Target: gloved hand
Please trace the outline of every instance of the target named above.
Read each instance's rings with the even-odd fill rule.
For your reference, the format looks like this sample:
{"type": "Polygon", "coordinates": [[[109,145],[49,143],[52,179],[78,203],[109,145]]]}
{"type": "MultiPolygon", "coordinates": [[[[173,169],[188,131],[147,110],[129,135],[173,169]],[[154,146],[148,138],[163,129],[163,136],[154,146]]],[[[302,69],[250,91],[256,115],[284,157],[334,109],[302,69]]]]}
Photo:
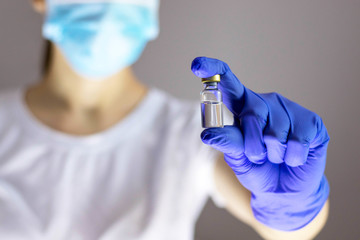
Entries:
{"type": "Polygon", "coordinates": [[[231,71],[227,64],[219,60],[203,57],[198,57],[193,60],[191,68],[194,74],[201,78],[209,77],[217,74],[221,74],[221,81],[218,86],[223,94],[223,102],[234,115],[234,125],[221,128],[212,128],[206,129],[200,134],[203,142],[224,153],[224,159],[233,170],[242,185],[252,193],[251,205],[255,218],[262,223],[272,228],[287,231],[295,230],[301,228],[310,222],[319,212],[328,198],[329,186],[324,174],[326,159],[326,153],[329,137],[326,129],[320,117],[312,112],[276,93],[259,94],[247,89],[231,71]]]}

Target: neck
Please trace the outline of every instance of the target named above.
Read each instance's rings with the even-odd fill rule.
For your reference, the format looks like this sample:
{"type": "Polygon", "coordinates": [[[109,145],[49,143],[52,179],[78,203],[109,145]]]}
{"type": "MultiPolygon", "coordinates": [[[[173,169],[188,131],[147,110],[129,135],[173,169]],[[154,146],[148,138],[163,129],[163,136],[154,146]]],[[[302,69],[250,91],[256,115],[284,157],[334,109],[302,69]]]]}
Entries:
{"type": "Polygon", "coordinates": [[[92,80],[79,75],[73,71],[66,61],[61,52],[58,48],[52,45],[52,54],[48,72],[40,83],[35,88],[42,93],[46,93],[47,105],[52,105],[63,110],[74,112],[92,111],[101,112],[110,109],[114,106],[121,104],[130,105],[133,101],[146,92],[146,87],[138,81],[131,68],[127,67],[116,74],[105,79],[97,80],[92,80]]]}

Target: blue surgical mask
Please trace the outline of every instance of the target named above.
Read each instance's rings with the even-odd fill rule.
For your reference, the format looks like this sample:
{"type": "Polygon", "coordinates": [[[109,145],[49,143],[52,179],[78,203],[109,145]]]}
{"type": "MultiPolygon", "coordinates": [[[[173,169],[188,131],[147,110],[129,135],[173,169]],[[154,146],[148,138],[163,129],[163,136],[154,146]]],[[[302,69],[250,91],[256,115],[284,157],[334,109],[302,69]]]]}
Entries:
{"type": "Polygon", "coordinates": [[[47,0],[47,15],[43,27],[43,36],[47,39],[51,41],[59,47],[68,62],[77,73],[93,80],[100,80],[110,76],[133,64],[137,61],[144,49],[148,41],[155,39],[158,35],[159,31],[158,22],[158,10],[159,0],[47,0]]]}

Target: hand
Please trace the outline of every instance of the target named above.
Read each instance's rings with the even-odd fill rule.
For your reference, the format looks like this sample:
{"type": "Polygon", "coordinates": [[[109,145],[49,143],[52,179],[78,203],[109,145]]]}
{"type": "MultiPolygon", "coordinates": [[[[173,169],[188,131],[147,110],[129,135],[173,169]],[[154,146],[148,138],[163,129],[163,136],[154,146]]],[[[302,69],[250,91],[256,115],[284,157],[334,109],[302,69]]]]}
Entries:
{"type": "Polygon", "coordinates": [[[329,193],[329,187],[324,174],[326,159],[326,153],[329,137],[326,129],[320,117],[314,113],[276,93],[258,94],[246,88],[231,71],[227,64],[219,60],[203,57],[198,57],[193,60],[191,68],[195,75],[202,78],[208,77],[218,74],[222,75],[219,87],[223,94],[223,102],[234,115],[234,125],[221,128],[212,128],[206,129],[200,134],[203,142],[224,153],[224,159],[233,170],[241,183],[252,193],[251,204],[254,215],[258,220],[267,226],[281,230],[296,230],[306,225],[317,215],[326,201],[329,193]]]}

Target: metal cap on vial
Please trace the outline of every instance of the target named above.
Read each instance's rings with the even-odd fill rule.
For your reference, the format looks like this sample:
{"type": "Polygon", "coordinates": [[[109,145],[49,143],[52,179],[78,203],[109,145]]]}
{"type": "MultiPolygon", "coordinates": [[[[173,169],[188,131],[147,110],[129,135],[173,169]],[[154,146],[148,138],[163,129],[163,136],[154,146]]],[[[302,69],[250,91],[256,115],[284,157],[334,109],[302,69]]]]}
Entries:
{"type": "Polygon", "coordinates": [[[215,82],[220,82],[220,75],[218,74],[210,77],[204,78],[201,79],[202,83],[215,82]]]}

